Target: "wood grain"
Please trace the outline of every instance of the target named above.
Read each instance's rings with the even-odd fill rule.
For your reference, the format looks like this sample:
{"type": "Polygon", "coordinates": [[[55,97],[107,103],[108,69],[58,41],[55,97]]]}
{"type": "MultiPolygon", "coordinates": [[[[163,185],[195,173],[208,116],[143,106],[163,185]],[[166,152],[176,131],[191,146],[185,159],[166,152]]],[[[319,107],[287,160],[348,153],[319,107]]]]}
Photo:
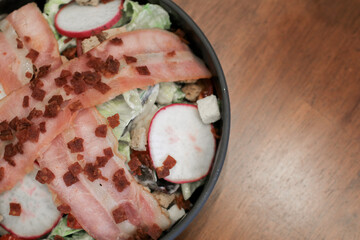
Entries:
{"type": "Polygon", "coordinates": [[[360,239],[360,1],[356,0],[228,0],[224,1],[206,0],[175,0],[195,21],[205,33],[217,53],[226,76],[229,89],[232,112],[231,136],[225,166],[218,182],[210,198],[199,215],[178,239],[326,239],[360,239]]]}

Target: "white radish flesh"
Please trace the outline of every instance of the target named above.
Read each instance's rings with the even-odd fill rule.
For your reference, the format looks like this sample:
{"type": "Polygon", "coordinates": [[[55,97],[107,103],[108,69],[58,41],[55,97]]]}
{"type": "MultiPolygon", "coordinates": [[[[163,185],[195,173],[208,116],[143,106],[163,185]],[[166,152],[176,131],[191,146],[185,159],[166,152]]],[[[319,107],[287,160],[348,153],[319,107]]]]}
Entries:
{"type": "Polygon", "coordinates": [[[49,191],[46,185],[44,185],[35,180],[35,178],[37,171],[36,170],[23,177],[25,178],[12,189],[1,194],[0,197],[0,213],[4,218],[1,224],[6,230],[22,238],[33,239],[38,238],[51,231],[52,229],[57,223],[61,216],[60,212],[57,209],[53,202],[51,193],[49,191]],[[10,203],[12,202],[19,203],[21,206],[21,212],[20,216],[13,216],[9,215],[10,203]]]}
{"type": "Polygon", "coordinates": [[[155,168],[162,167],[164,162],[169,155],[176,160],[175,166],[170,169],[170,174],[164,180],[176,183],[194,182],[206,176],[210,169],[214,157],[216,144],[215,139],[212,133],[212,126],[209,124],[205,124],[201,121],[197,107],[189,104],[174,104],[161,108],[155,115],[151,122],[148,136],[149,152],[155,168]]]}
{"type": "Polygon", "coordinates": [[[74,2],[70,3],[64,7],[56,14],[55,19],[55,26],[58,32],[64,36],[80,38],[84,38],[99,33],[104,30],[109,29],[119,21],[121,17],[121,12],[122,0],[116,0],[105,4],[101,3],[97,6],[80,6],[74,2]]]}

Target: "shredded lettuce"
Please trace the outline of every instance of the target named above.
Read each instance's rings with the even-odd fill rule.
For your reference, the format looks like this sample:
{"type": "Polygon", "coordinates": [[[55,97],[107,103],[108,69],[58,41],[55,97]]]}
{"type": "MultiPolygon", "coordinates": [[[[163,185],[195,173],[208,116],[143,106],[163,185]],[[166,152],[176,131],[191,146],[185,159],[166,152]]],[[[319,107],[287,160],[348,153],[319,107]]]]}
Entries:
{"type": "Polygon", "coordinates": [[[158,96],[156,100],[157,103],[161,105],[168,105],[172,103],[176,103],[183,102],[184,100],[185,95],[181,90],[181,86],[173,82],[163,82],[165,83],[160,83],[160,88],[158,96]]]}
{"type": "Polygon", "coordinates": [[[48,0],[46,4],[44,6],[44,10],[43,14],[48,23],[56,38],[57,39],[61,38],[60,37],[60,34],[56,31],[54,21],[55,16],[59,9],[61,5],[69,3],[72,0],[48,0]]]}
{"type": "Polygon", "coordinates": [[[185,200],[188,200],[198,187],[202,186],[205,182],[205,178],[204,178],[200,180],[195,182],[189,183],[187,183],[181,184],[181,188],[183,196],[185,200]]]}
{"type": "Polygon", "coordinates": [[[124,5],[124,20],[131,18],[130,22],[126,26],[127,30],[132,31],[130,30],[141,29],[154,28],[169,29],[171,24],[169,15],[163,8],[158,5],[148,3],[148,4],[144,5],[140,5],[139,3],[129,0],[125,0],[124,5]]]}
{"type": "Polygon", "coordinates": [[[47,238],[48,239],[53,239],[54,237],[54,236],[58,235],[62,237],[67,237],[75,233],[77,233],[85,230],[79,229],[73,229],[67,226],[67,216],[65,217],[63,217],[59,222],[56,227],[55,227],[47,238]]]}

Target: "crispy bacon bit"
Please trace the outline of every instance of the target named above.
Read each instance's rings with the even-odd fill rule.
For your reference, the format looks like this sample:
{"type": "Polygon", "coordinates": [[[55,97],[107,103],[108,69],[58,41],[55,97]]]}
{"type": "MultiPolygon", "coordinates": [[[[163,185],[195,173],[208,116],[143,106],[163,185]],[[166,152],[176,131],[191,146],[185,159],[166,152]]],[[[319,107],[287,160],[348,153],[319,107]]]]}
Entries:
{"type": "Polygon", "coordinates": [[[82,73],[82,74],[84,78],[85,83],[91,86],[95,86],[97,83],[101,81],[101,75],[98,73],[96,72],[86,71],[82,73]]]}
{"type": "Polygon", "coordinates": [[[112,38],[110,41],[110,43],[114,44],[115,45],[123,45],[123,42],[121,38],[115,37],[116,38],[112,38]]]}
{"type": "Polygon", "coordinates": [[[53,101],[47,105],[45,105],[45,109],[44,114],[43,116],[47,118],[55,118],[57,116],[61,109],[57,102],[55,101],[53,101]]]}
{"type": "Polygon", "coordinates": [[[67,143],[67,147],[71,150],[71,153],[82,152],[84,151],[84,149],[83,145],[84,139],[76,137],[74,139],[67,143]]]}
{"type": "Polygon", "coordinates": [[[22,41],[18,38],[16,38],[17,43],[17,47],[18,49],[22,49],[23,47],[24,46],[22,41]]]}
{"type": "Polygon", "coordinates": [[[167,169],[172,169],[176,164],[177,163],[175,159],[169,155],[168,156],[164,162],[163,163],[164,167],[169,168],[167,169]]]}
{"type": "Polygon", "coordinates": [[[156,168],[156,172],[159,179],[167,177],[170,173],[168,168],[167,168],[163,166],[156,168]]]}
{"type": "Polygon", "coordinates": [[[57,87],[61,87],[67,84],[67,80],[66,77],[58,77],[54,79],[55,83],[57,87]]]}
{"type": "Polygon", "coordinates": [[[9,163],[8,164],[12,166],[16,166],[16,165],[12,158],[14,156],[17,154],[17,150],[12,143],[10,143],[5,146],[4,156],[4,160],[9,163]]]}
{"type": "Polygon", "coordinates": [[[106,67],[105,72],[111,74],[109,75],[117,74],[119,72],[120,62],[111,55],[110,54],[106,60],[106,67]]]}
{"type": "Polygon", "coordinates": [[[16,216],[20,216],[21,214],[21,205],[19,203],[15,203],[11,202],[10,204],[10,208],[9,215],[16,216]]]}
{"type": "Polygon", "coordinates": [[[101,124],[103,125],[99,125],[95,130],[95,136],[100,137],[101,137],[105,138],[107,134],[107,125],[105,124],[101,124]]]}
{"type": "Polygon", "coordinates": [[[81,165],[77,162],[74,163],[68,167],[68,170],[75,176],[76,176],[81,173],[83,169],[82,169],[81,165]]]}
{"type": "Polygon", "coordinates": [[[16,131],[17,129],[17,124],[19,123],[19,119],[17,116],[15,117],[10,121],[9,125],[12,129],[16,131]]]}
{"type": "Polygon", "coordinates": [[[175,201],[176,205],[180,208],[179,209],[183,208],[185,210],[190,210],[191,206],[191,202],[188,200],[185,201],[182,194],[180,194],[175,197],[175,201]]]}
{"type": "Polygon", "coordinates": [[[0,167],[0,183],[3,179],[5,174],[5,170],[4,167],[0,167]]]}
{"type": "Polygon", "coordinates": [[[52,96],[49,100],[48,103],[56,102],[58,106],[59,105],[60,106],[63,102],[63,97],[60,95],[56,95],[52,96]]]}
{"type": "Polygon", "coordinates": [[[78,223],[76,219],[72,214],[68,214],[67,222],[67,226],[73,229],[82,229],[82,226],[78,223]]]}
{"type": "Polygon", "coordinates": [[[11,130],[10,126],[6,120],[4,120],[4,121],[0,123],[0,140],[4,141],[8,140],[12,140],[13,138],[13,134],[11,130]]]}
{"type": "Polygon", "coordinates": [[[137,66],[136,69],[140,76],[141,75],[150,75],[150,72],[148,68],[146,67],[148,66],[137,66]]]}
{"type": "Polygon", "coordinates": [[[24,109],[25,108],[29,107],[29,96],[24,96],[22,105],[24,109]]]}
{"type": "Polygon", "coordinates": [[[156,224],[154,224],[148,229],[147,234],[153,239],[157,239],[161,236],[162,232],[162,229],[156,224]]]}
{"type": "Polygon", "coordinates": [[[43,114],[44,113],[40,110],[35,109],[37,108],[33,108],[29,114],[27,118],[27,119],[31,121],[33,118],[38,118],[42,116],[43,114]]]}
{"type": "Polygon", "coordinates": [[[120,223],[128,219],[125,211],[122,206],[119,206],[119,207],[114,210],[113,210],[112,214],[116,224],[120,223]]]}
{"type": "Polygon", "coordinates": [[[16,151],[21,154],[25,153],[23,151],[23,144],[19,142],[16,144],[15,145],[16,151]]]}
{"type": "Polygon", "coordinates": [[[76,56],[77,51],[76,47],[70,47],[66,49],[62,52],[62,56],[63,55],[68,59],[70,60],[75,58],[76,56]]]}
{"type": "Polygon", "coordinates": [[[69,214],[71,210],[71,207],[69,205],[65,204],[62,204],[57,207],[58,211],[62,213],[63,214],[69,214]]]}
{"type": "Polygon", "coordinates": [[[136,157],[137,158],[138,158],[141,163],[145,166],[149,168],[154,170],[154,166],[153,166],[151,158],[149,153],[147,149],[147,151],[137,151],[133,150],[131,154],[131,159],[136,157]]]}
{"type": "Polygon", "coordinates": [[[33,76],[31,72],[26,72],[25,75],[26,78],[31,78],[33,76]]]}
{"type": "Polygon", "coordinates": [[[136,63],[137,61],[137,59],[135,57],[123,55],[124,58],[127,64],[136,63]]]}
{"type": "Polygon", "coordinates": [[[64,238],[58,235],[55,235],[54,238],[54,240],[64,240],[64,238]]]}
{"type": "Polygon", "coordinates": [[[105,156],[97,156],[96,159],[95,163],[95,167],[100,168],[106,166],[106,165],[109,160],[109,158],[105,156]]]}
{"type": "Polygon", "coordinates": [[[45,77],[48,73],[50,69],[51,65],[43,65],[45,66],[41,66],[39,69],[39,73],[38,71],[37,77],[40,78],[45,77]]]}
{"type": "Polygon", "coordinates": [[[120,124],[119,115],[118,113],[112,116],[107,118],[108,122],[110,126],[110,127],[114,129],[116,127],[120,124]]]}
{"type": "Polygon", "coordinates": [[[141,163],[137,156],[133,157],[132,157],[130,161],[129,160],[128,165],[131,171],[136,175],[141,175],[141,170],[140,168],[142,164],[141,163]]]}
{"type": "MultiPolygon", "coordinates": [[[[91,68],[92,68],[97,72],[102,72],[105,66],[105,62],[100,59],[102,58],[94,57],[90,55],[90,59],[88,61],[86,65],[91,68]]],[[[88,54],[87,56],[89,56],[88,54]]]]}
{"type": "Polygon", "coordinates": [[[99,168],[91,163],[87,163],[84,168],[84,173],[92,183],[94,181],[99,178],[100,178],[107,181],[108,180],[104,177],[103,177],[99,168]]]}
{"type": "Polygon", "coordinates": [[[30,59],[33,63],[35,62],[39,54],[39,52],[35,51],[37,50],[32,49],[31,48],[29,52],[25,57],[30,59]]]}
{"type": "Polygon", "coordinates": [[[31,40],[32,39],[28,36],[24,36],[25,43],[26,42],[30,42],[31,40]]]}
{"type": "Polygon", "coordinates": [[[16,122],[13,124],[16,124],[16,128],[15,130],[19,131],[21,130],[28,129],[32,124],[33,123],[26,118],[23,118],[19,120],[18,120],[16,116],[11,122],[16,122]]]}
{"type": "Polygon", "coordinates": [[[36,88],[42,88],[44,85],[42,81],[38,78],[33,78],[30,80],[30,84],[29,88],[32,90],[34,90],[36,88]]]}
{"type": "Polygon", "coordinates": [[[130,185],[130,183],[127,179],[125,175],[125,173],[124,169],[118,169],[114,174],[112,180],[114,182],[116,189],[120,192],[122,192],[126,187],[130,185]]]}
{"type": "Polygon", "coordinates": [[[83,106],[80,100],[78,100],[74,102],[69,105],[69,108],[71,112],[74,112],[82,108],[83,108],[83,106]]]}
{"type": "Polygon", "coordinates": [[[67,172],[63,175],[63,179],[66,186],[68,187],[79,181],[79,179],[75,176],[69,171],[67,172]]]}
{"type": "Polygon", "coordinates": [[[83,79],[83,75],[81,73],[77,72],[75,72],[72,79],[71,78],[70,82],[74,90],[75,95],[76,94],[80,94],[83,93],[86,89],[86,84],[84,80],[83,79]]]}
{"type": "Polygon", "coordinates": [[[105,83],[101,82],[99,82],[94,86],[94,90],[95,89],[102,93],[103,94],[107,93],[111,88],[105,83]]]}
{"type": "Polygon", "coordinates": [[[28,139],[32,142],[38,142],[39,137],[40,133],[40,129],[36,126],[35,125],[31,125],[27,130],[28,130],[28,139]]]}
{"type": "Polygon", "coordinates": [[[39,101],[43,101],[44,98],[46,93],[45,91],[37,87],[35,87],[35,89],[34,87],[31,95],[34,99],[39,101]]]}
{"type": "Polygon", "coordinates": [[[16,137],[20,143],[23,143],[27,141],[28,139],[28,129],[21,129],[23,130],[18,130],[15,135],[16,135],[16,137]]]}
{"type": "Polygon", "coordinates": [[[105,156],[110,159],[111,158],[114,156],[113,152],[110,146],[109,148],[105,148],[103,151],[105,156]]]}
{"type": "Polygon", "coordinates": [[[35,179],[42,184],[48,184],[52,182],[55,178],[55,176],[51,170],[47,168],[44,168],[38,171],[35,179]]]}
{"type": "Polygon", "coordinates": [[[79,161],[84,159],[84,156],[82,154],[78,154],[77,156],[77,160],[79,160],[79,161]]]}
{"type": "Polygon", "coordinates": [[[66,91],[66,95],[70,95],[70,94],[73,90],[74,89],[70,86],[66,84],[65,86],[64,84],[64,88],[63,86],[65,93],[66,91]]]}
{"type": "Polygon", "coordinates": [[[68,70],[62,70],[60,74],[60,77],[65,77],[65,78],[70,76],[73,74],[68,70]]]}
{"type": "Polygon", "coordinates": [[[165,55],[168,57],[173,57],[177,54],[176,53],[175,51],[170,51],[172,52],[169,52],[165,55]]]}
{"type": "Polygon", "coordinates": [[[214,90],[213,89],[213,85],[211,79],[201,79],[200,82],[204,87],[203,86],[201,93],[200,91],[199,99],[206,98],[204,97],[208,96],[212,95],[214,90]]]}

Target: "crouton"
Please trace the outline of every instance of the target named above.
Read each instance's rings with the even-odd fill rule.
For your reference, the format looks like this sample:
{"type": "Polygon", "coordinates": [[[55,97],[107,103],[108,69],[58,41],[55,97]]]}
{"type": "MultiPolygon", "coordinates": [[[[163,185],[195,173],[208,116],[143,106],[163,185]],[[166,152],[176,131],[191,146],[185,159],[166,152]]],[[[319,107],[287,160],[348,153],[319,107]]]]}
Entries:
{"type": "Polygon", "coordinates": [[[78,5],[87,6],[97,6],[99,4],[100,0],[76,0],[76,2],[78,5]]]}
{"type": "Polygon", "coordinates": [[[190,101],[193,102],[195,102],[197,99],[202,90],[203,86],[201,84],[197,83],[189,83],[191,84],[186,84],[182,89],[182,90],[185,94],[185,98],[190,101]]]}
{"type": "Polygon", "coordinates": [[[140,151],[146,151],[147,138],[146,137],[146,128],[144,127],[138,127],[140,128],[135,128],[132,130],[131,131],[131,138],[130,147],[135,150],[140,151]]]}
{"type": "Polygon", "coordinates": [[[197,101],[198,110],[201,118],[204,123],[207,124],[215,122],[219,120],[221,116],[220,115],[219,107],[218,104],[217,99],[215,95],[211,95],[197,101]]]}
{"type": "Polygon", "coordinates": [[[159,202],[160,206],[167,209],[171,203],[175,200],[175,194],[171,194],[171,195],[165,193],[159,192],[153,192],[152,194],[155,199],[159,202]]]}

